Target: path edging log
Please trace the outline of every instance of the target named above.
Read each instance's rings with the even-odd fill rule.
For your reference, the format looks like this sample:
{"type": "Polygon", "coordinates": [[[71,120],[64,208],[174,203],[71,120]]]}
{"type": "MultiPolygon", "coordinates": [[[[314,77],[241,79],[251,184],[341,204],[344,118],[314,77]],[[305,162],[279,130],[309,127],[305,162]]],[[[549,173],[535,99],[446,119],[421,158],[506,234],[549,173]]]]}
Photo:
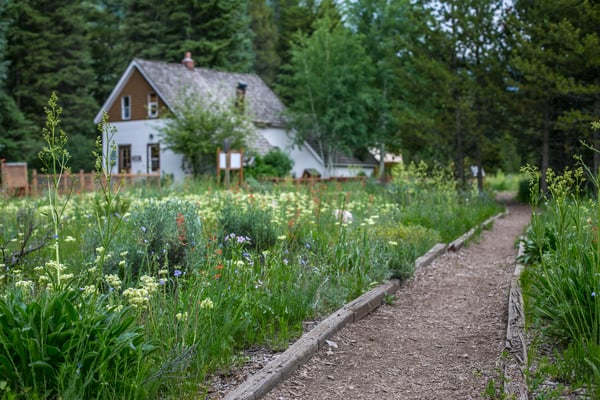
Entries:
{"type": "MultiPolygon", "coordinates": [[[[506,334],[505,348],[508,352],[508,357],[503,360],[503,390],[506,398],[514,398],[520,400],[528,400],[528,390],[527,388],[524,369],[527,365],[527,344],[524,331],[524,324],[525,318],[523,298],[520,283],[520,276],[524,266],[517,261],[511,282],[508,301],[508,314],[506,334]]],[[[523,243],[521,243],[518,251],[517,260],[523,255],[524,251],[523,243]]]]}
{"type": "MultiPolygon", "coordinates": [[[[356,322],[363,318],[381,305],[386,295],[392,295],[397,291],[400,285],[400,280],[393,279],[369,291],[348,303],[332,314],[303,336],[259,371],[251,376],[224,397],[224,400],[258,400],[263,397],[278,384],[286,379],[298,368],[307,361],[321,348],[326,345],[326,340],[349,323],[356,322]]],[[[450,244],[437,243],[426,253],[415,261],[415,270],[426,266],[450,249],[455,250],[459,249],[476,234],[477,230],[473,228],[450,244]]],[[[497,219],[508,214],[504,212],[490,218],[479,225],[479,229],[487,229],[497,219]]]]}

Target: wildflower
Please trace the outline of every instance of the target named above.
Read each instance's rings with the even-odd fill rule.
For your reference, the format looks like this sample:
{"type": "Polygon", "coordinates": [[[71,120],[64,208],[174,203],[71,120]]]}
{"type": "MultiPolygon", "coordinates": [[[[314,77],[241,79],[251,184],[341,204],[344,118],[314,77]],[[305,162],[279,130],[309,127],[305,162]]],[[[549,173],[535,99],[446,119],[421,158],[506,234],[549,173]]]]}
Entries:
{"type": "Polygon", "coordinates": [[[200,302],[199,307],[203,309],[212,309],[214,308],[214,304],[212,300],[210,298],[206,298],[200,302]]]}
{"type": "Polygon", "coordinates": [[[84,296],[89,296],[93,295],[97,293],[96,287],[93,285],[88,285],[84,287],[79,288],[81,289],[80,290],[84,296]]]}
{"type": "Polygon", "coordinates": [[[181,313],[177,313],[176,316],[177,321],[187,321],[188,317],[188,312],[183,313],[179,312],[181,313]]]}
{"type": "Polygon", "coordinates": [[[25,289],[29,289],[33,287],[33,281],[27,280],[20,280],[15,283],[15,285],[16,287],[25,289]]]}
{"type": "Polygon", "coordinates": [[[97,247],[96,250],[97,253],[100,254],[104,253],[105,250],[104,247],[100,246],[101,247],[97,247]]]}
{"type": "Polygon", "coordinates": [[[118,290],[121,288],[122,284],[121,280],[117,275],[113,274],[106,274],[104,277],[105,280],[110,287],[116,290],[118,290]]]}
{"type": "Polygon", "coordinates": [[[128,253],[128,251],[122,251],[121,253],[120,251],[120,256],[123,257],[127,257],[128,253]]]}
{"type": "Polygon", "coordinates": [[[174,270],[173,274],[175,278],[177,278],[181,276],[182,275],[182,271],[178,269],[177,269],[175,270],[174,270]]]}
{"type": "Polygon", "coordinates": [[[286,240],[286,235],[280,235],[279,237],[278,235],[278,240],[286,240]]]}
{"type": "Polygon", "coordinates": [[[157,290],[159,285],[155,278],[147,275],[145,275],[140,277],[141,287],[141,289],[146,290],[149,294],[153,294],[157,290]]]}
{"type": "Polygon", "coordinates": [[[75,238],[71,236],[67,236],[65,239],[65,242],[73,242],[77,240],[75,238]]]}
{"type": "Polygon", "coordinates": [[[398,246],[398,242],[394,241],[388,241],[388,245],[393,246],[398,246]]]}

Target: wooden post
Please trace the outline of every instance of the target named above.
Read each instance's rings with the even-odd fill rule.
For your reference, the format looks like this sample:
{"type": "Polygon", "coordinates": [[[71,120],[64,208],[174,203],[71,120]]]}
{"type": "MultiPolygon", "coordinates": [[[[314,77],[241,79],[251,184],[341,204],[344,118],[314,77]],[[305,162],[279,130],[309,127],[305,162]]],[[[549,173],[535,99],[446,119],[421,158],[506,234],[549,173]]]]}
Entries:
{"type": "Polygon", "coordinates": [[[226,153],[225,172],[225,184],[226,188],[229,188],[230,184],[230,171],[231,167],[230,163],[231,159],[231,152],[229,149],[226,153]]]}
{"type": "Polygon", "coordinates": [[[37,171],[35,168],[32,172],[32,182],[31,187],[32,191],[32,195],[35,196],[37,195],[37,188],[38,182],[37,175],[37,171]]]}
{"type": "Polygon", "coordinates": [[[216,175],[217,182],[221,181],[220,180],[220,155],[221,151],[220,148],[217,148],[216,163],[217,168],[216,175]]]}
{"type": "Polygon", "coordinates": [[[243,178],[244,162],[244,150],[245,149],[241,148],[240,153],[240,163],[239,182],[239,186],[241,186],[243,182],[243,178]]]}

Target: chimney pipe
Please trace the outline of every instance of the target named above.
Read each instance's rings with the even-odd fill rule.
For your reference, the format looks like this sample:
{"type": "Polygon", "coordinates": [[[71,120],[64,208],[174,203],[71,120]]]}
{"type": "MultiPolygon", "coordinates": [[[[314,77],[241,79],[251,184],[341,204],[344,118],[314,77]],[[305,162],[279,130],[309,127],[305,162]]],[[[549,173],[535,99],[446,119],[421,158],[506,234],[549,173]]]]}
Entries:
{"type": "Polygon", "coordinates": [[[245,110],[245,97],[246,93],[247,83],[243,81],[238,81],[238,83],[236,89],[236,98],[235,105],[238,110],[243,113],[245,110]]]}
{"type": "Polygon", "coordinates": [[[191,51],[190,53],[189,51],[185,53],[185,56],[183,60],[182,59],[182,63],[188,70],[193,71],[194,69],[194,62],[192,58],[191,57],[191,51]]]}

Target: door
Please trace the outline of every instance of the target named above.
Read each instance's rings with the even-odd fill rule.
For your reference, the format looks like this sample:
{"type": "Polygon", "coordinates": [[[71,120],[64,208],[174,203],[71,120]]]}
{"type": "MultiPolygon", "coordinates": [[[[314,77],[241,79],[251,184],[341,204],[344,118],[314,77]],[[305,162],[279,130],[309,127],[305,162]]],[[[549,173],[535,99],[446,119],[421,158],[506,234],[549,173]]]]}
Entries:
{"type": "Polygon", "coordinates": [[[148,144],[147,151],[147,157],[148,163],[147,167],[148,173],[160,173],[160,145],[157,143],[154,144],[148,144]]]}
{"type": "Polygon", "coordinates": [[[118,145],[118,172],[120,173],[124,172],[125,173],[131,173],[131,145],[118,145]]]}

